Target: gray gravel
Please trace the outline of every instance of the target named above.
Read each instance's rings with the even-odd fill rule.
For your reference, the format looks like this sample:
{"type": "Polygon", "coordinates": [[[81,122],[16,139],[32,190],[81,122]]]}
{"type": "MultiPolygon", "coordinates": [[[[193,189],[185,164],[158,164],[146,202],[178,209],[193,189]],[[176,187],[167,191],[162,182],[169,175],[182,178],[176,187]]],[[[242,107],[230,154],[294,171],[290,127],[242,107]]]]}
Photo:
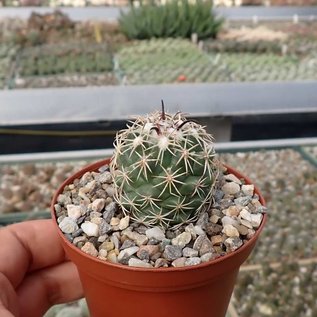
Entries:
{"type": "Polygon", "coordinates": [[[199,217],[194,223],[182,225],[173,229],[167,229],[156,227],[151,228],[130,219],[116,204],[113,197],[113,186],[110,171],[103,166],[98,172],[87,172],[80,178],[65,187],[63,193],[58,196],[55,206],[57,221],[61,230],[67,239],[84,252],[102,260],[131,266],[151,268],[161,266],[165,267],[197,265],[204,261],[211,260],[236,250],[254,236],[256,230],[260,225],[266,208],[261,205],[252,185],[245,185],[243,180],[238,179],[224,168],[220,171],[214,188],[218,194],[209,209],[201,213],[199,217]],[[193,252],[184,252],[185,248],[193,249],[193,252]],[[215,236],[222,240],[216,241],[215,236]],[[208,257],[204,254],[212,254],[208,257]]]}

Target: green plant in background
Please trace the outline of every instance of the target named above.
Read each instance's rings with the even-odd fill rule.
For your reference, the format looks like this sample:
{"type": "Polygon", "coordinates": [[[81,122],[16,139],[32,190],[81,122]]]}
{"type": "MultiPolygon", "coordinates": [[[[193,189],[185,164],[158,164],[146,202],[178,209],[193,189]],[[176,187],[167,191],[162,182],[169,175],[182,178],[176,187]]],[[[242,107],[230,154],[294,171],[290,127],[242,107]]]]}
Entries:
{"type": "Polygon", "coordinates": [[[1,44],[0,42],[0,88],[3,88],[7,86],[7,82],[11,79],[11,74],[13,66],[12,64],[14,60],[17,53],[18,48],[12,45],[8,44],[1,44]]]}
{"type": "Polygon", "coordinates": [[[195,32],[199,39],[211,37],[215,38],[221,27],[223,22],[222,18],[218,18],[212,10],[213,6],[211,1],[196,0],[194,3],[187,0],[172,0],[163,5],[151,3],[141,4],[141,7],[131,7],[128,13],[122,12],[119,21],[120,27],[122,31],[128,38],[133,39],[167,38],[170,37],[190,38],[195,32]]]}
{"type": "Polygon", "coordinates": [[[39,47],[24,49],[21,54],[18,72],[22,77],[64,74],[69,74],[80,73],[78,74],[94,73],[111,72],[113,68],[112,54],[109,50],[108,46],[104,44],[98,44],[86,46],[83,44],[74,43],[76,44],[54,45],[43,45],[39,47]]]}
{"type": "Polygon", "coordinates": [[[202,69],[207,70],[212,68],[208,55],[203,52],[195,45],[189,41],[184,39],[151,39],[153,40],[139,41],[131,45],[120,50],[116,56],[118,63],[124,77],[129,84],[142,84],[146,83],[150,84],[169,83],[177,82],[180,75],[185,75],[186,81],[193,82],[198,81],[202,69]]]}
{"type": "Polygon", "coordinates": [[[135,221],[151,225],[159,225],[163,227],[178,226],[196,219],[201,212],[208,208],[211,201],[211,195],[217,172],[216,164],[214,160],[214,153],[213,139],[202,126],[197,123],[186,119],[180,112],[173,115],[164,113],[164,105],[162,112],[156,112],[145,117],[138,117],[132,125],[117,135],[114,154],[111,165],[111,169],[115,183],[116,199],[126,214],[130,215],[135,221]]]}

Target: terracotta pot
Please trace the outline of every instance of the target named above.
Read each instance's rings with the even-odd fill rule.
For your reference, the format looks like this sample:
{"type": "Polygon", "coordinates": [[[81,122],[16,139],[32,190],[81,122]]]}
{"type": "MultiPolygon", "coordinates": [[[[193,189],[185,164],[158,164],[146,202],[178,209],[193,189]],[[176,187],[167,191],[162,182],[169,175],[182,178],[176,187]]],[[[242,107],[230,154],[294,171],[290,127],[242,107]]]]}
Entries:
{"type": "MultiPolygon", "coordinates": [[[[58,227],[56,220],[54,208],[58,195],[63,192],[65,185],[72,183],[74,179],[79,178],[87,171],[95,171],[100,167],[109,163],[109,160],[104,160],[86,167],[66,180],[57,191],[52,202],[52,216],[60,236],[64,249],[70,260],[74,262],[78,269],[87,301],[92,317],[122,317],[126,316],[151,317],[221,317],[225,316],[229,302],[240,266],[246,260],[253,248],[266,220],[266,214],[254,237],[236,251],[212,261],[195,266],[176,268],[157,268],[151,269],[130,267],[125,265],[109,263],[85,254],[66,239],[58,227]]],[[[231,168],[228,168],[229,172],[234,174],[239,178],[244,178],[247,184],[251,184],[250,180],[231,168]]],[[[260,197],[261,204],[265,204],[264,200],[257,189],[254,190],[260,197]]]]}

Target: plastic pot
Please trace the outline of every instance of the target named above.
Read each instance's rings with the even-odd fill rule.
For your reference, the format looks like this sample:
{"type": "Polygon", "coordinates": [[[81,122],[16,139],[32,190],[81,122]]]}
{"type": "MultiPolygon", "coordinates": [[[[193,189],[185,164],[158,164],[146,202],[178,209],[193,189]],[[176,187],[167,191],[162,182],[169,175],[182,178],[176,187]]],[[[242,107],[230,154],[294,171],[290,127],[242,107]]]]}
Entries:
{"type": "MultiPolygon", "coordinates": [[[[221,317],[225,316],[240,266],[247,258],[254,247],[258,237],[262,230],[267,217],[265,214],[262,222],[255,235],[238,250],[212,261],[191,267],[171,268],[136,268],[100,260],[84,253],[67,240],[57,225],[54,208],[58,195],[63,192],[64,187],[83,175],[86,171],[96,171],[100,167],[109,163],[109,158],[88,166],[67,179],[55,193],[51,207],[52,216],[61,239],[62,244],[69,259],[77,266],[90,312],[92,317],[122,317],[126,316],[151,317],[221,317]]],[[[228,171],[234,174],[239,178],[244,178],[248,185],[252,182],[233,169],[228,167],[228,171]]],[[[256,188],[255,192],[260,196],[260,202],[264,205],[264,199],[256,188]]]]}

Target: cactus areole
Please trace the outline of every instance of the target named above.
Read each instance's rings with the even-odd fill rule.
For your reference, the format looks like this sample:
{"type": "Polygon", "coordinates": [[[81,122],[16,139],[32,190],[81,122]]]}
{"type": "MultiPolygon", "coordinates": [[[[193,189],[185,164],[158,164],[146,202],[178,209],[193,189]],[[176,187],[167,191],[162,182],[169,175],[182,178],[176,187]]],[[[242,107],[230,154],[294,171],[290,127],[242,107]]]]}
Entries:
{"type": "Polygon", "coordinates": [[[206,132],[205,128],[196,122],[186,119],[182,113],[170,114],[164,112],[164,105],[162,101],[162,110],[143,117],[139,117],[124,129],[117,134],[115,142],[115,149],[110,166],[115,186],[115,198],[125,214],[130,216],[134,221],[151,226],[160,226],[164,228],[176,228],[181,225],[195,220],[201,212],[209,208],[212,198],[212,191],[217,173],[217,169],[214,158],[215,154],[212,136],[206,132]]]}

